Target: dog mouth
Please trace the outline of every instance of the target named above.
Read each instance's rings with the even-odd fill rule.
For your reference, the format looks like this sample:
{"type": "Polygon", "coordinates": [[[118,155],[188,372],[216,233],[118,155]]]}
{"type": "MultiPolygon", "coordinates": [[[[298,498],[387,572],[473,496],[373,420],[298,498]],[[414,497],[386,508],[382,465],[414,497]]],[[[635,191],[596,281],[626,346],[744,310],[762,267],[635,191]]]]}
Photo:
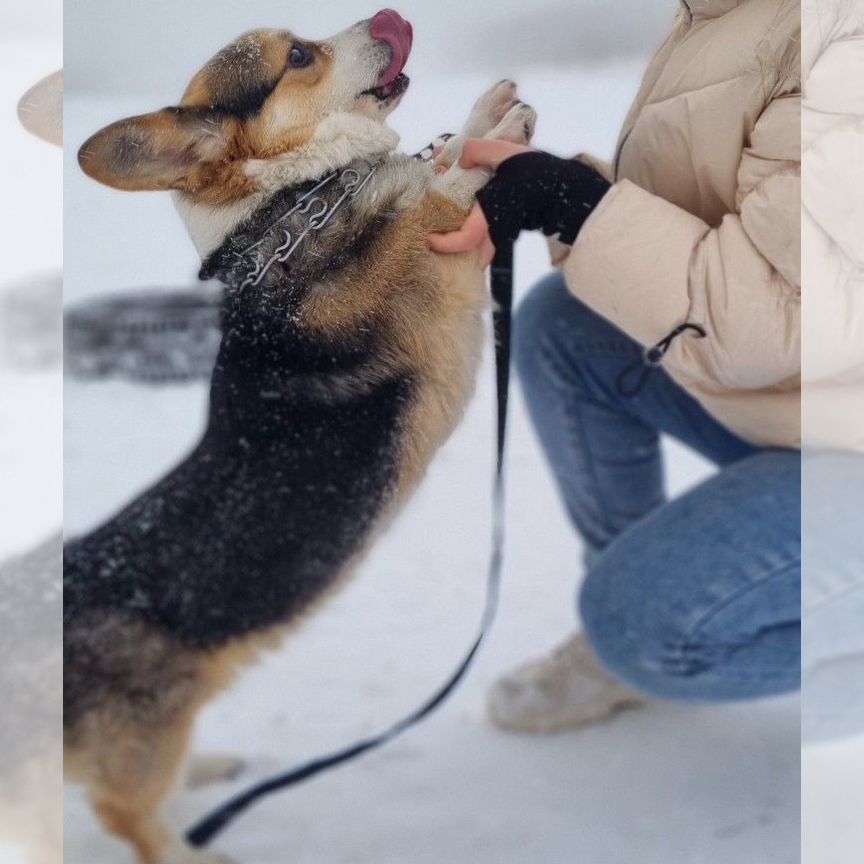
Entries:
{"type": "Polygon", "coordinates": [[[402,95],[408,88],[410,80],[404,73],[397,74],[397,77],[387,84],[368,89],[362,92],[361,95],[370,95],[382,102],[390,101],[402,95]]]}
{"type": "Polygon", "coordinates": [[[374,41],[386,43],[390,50],[390,62],[382,72],[376,85],[364,91],[362,95],[371,95],[380,101],[388,101],[402,95],[411,81],[403,72],[409,56],[413,42],[413,27],[394,10],[384,9],[376,14],[370,21],[370,34],[374,41]]]}

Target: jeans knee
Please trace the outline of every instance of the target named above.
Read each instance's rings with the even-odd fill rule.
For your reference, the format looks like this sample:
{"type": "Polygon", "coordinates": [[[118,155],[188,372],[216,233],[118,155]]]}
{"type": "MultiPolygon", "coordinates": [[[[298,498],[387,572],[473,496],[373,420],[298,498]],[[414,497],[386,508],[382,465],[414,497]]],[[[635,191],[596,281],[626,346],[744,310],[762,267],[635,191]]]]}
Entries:
{"type": "Polygon", "coordinates": [[[585,635],[594,652],[605,667],[624,683],[643,693],[658,698],[682,697],[686,692],[688,680],[695,682],[710,665],[710,660],[691,644],[686,651],[679,650],[684,643],[683,634],[673,620],[660,620],[650,610],[655,606],[646,597],[640,597],[638,585],[628,581],[625,585],[615,574],[607,573],[600,563],[587,576],[579,596],[579,609],[585,635]]]}
{"type": "Polygon", "coordinates": [[[699,670],[694,664],[690,669],[679,663],[672,663],[666,646],[657,641],[649,630],[640,626],[636,616],[630,618],[612,610],[609,602],[598,602],[597,597],[583,591],[580,600],[580,609],[585,637],[601,664],[618,680],[642,694],[658,699],[683,698],[687,680],[697,681],[699,670]]]}
{"type": "MultiPolygon", "coordinates": [[[[580,593],[579,604],[585,636],[600,661],[617,678],[634,689],[653,698],[681,701],[722,701],[753,698],[789,692],[795,689],[800,657],[796,652],[800,636],[798,623],[781,614],[750,629],[739,630],[732,621],[720,620],[721,616],[706,616],[699,626],[693,626],[693,615],[683,613],[679,603],[669,596],[664,603],[651,594],[653,581],[648,573],[630,573],[628,577],[608,570],[601,562],[590,572],[580,593]]],[[[747,614],[733,603],[728,610],[731,620],[747,614]]]]}
{"type": "Polygon", "coordinates": [[[618,593],[613,583],[602,576],[602,565],[590,570],[582,586],[578,600],[578,610],[585,636],[597,656],[605,667],[626,683],[633,685],[634,672],[641,664],[641,655],[646,646],[645,641],[646,635],[632,615],[632,603],[620,596],[615,603],[614,596],[618,593]]]}

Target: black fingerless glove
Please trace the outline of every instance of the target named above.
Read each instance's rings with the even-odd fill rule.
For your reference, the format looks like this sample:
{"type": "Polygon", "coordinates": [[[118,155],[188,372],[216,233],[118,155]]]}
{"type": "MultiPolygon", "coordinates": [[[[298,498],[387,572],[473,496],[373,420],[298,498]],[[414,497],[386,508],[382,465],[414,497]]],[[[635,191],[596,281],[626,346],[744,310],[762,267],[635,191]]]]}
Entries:
{"type": "Polygon", "coordinates": [[[477,199],[489,224],[491,239],[498,249],[502,243],[514,241],[522,230],[539,230],[548,236],[558,235],[562,243],[573,244],[581,228],[610,187],[610,183],[595,169],[580,161],[563,159],[544,152],[532,152],[515,155],[501,163],[496,173],[485,187],[477,193],[477,199]]]}

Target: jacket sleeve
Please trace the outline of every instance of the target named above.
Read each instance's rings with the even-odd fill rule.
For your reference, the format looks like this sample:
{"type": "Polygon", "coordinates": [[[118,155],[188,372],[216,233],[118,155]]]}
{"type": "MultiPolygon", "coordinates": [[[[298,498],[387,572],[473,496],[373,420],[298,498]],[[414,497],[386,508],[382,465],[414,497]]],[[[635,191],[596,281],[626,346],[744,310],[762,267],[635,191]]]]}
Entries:
{"type": "Polygon", "coordinates": [[[665,360],[708,389],[756,389],[796,379],[800,371],[800,97],[793,95],[772,100],[757,120],[747,148],[743,151],[737,175],[736,210],[714,227],[681,208],[623,179],[615,184],[585,224],[562,268],[573,293],[644,345],[655,344],[684,321],[699,324],[708,332],[705,340],[685,335],[675,341],[665,360]]]}

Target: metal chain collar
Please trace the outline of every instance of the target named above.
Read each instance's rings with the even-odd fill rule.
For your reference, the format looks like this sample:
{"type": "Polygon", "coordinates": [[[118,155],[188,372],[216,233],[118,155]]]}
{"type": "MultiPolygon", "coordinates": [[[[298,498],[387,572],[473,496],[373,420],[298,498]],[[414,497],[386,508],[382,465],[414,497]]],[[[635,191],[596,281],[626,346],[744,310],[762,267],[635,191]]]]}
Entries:
{"type": "Polygon", "coordinates": [[[368,183],[379,167],[380,163],[372,166],[365,176],[353,168],[331,172],[314,187],[298,199],[294,206],[271,225],[257,242],[241,251],[232,253],[241,263],[254,253],[254,260],[252,266],[239,286],[241,290],[250,287],[258,287],[274,264],[287,262],[307,235],[326,226],[333,216],[348,199],[356,197],[368,183]],[[260,249],[273,234],[281,231],[285,239],[278,245],[269,259],[265,260],[260,249]],[[337,179],[342,186],[342,195],[331,204],[318,194],[337,179]],[[295,234],[283,226],[284,221],[296,214],[309,215],[309,221],[295,234]]]}

